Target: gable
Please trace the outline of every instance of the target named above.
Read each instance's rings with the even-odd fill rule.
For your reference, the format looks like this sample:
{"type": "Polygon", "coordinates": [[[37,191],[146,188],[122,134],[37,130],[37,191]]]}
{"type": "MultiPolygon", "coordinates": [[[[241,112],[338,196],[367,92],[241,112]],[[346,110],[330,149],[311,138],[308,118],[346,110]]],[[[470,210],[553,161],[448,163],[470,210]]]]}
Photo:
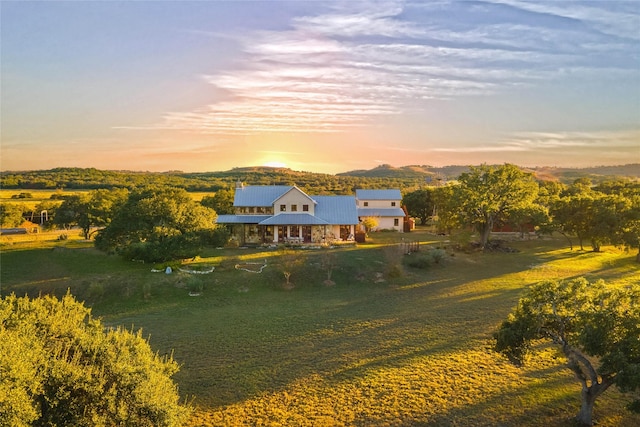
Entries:
{"type": "Polygon", "coordinates": [[[316,201],[309,196],[297,187],[294,186],[289,188],[289,190],[285,192],[273,201],[274,205],[281,204],[289,204],[293,203],[304,204],[316,204],[316,201]]]}

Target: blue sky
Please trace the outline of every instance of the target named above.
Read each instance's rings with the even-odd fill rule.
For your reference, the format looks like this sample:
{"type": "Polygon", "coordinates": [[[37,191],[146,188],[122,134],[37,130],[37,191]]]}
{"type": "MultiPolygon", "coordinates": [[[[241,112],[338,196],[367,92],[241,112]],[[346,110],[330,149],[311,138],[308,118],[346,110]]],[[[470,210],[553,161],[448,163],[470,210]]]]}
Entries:
{"type": "Polygon", "coordinates": [[[43,169],[62,166],[96,167],[101,169],[212,171],[252,165],[285,165],[294,169],[332,173],[381,165],[513,163],[523,166],[590,166],[640,162],[640,1],[624,2],[519,1],[518,0],[470,2],[330,1],[182,2],[157,1],[117,2],[1,2],[1,170],[43,169]]]}

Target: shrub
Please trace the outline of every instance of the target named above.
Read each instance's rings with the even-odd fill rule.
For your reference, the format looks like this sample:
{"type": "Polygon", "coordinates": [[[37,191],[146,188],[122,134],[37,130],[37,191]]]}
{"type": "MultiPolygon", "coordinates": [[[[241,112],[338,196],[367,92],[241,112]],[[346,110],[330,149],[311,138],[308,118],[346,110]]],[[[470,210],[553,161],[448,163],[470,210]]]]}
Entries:
{"type": "Polygon", "coordinates": [[[423,252],[420,252],[411,254],[405,258],[405,264],[413,268],[423,269],[427,269],[434,264],[439,264],[443,262],[447,255],[446,251],[439,249],[434,249],[423,252]]]}
{"type": "Polygon", "coordinates": [[[170,377],[178,371],[178,364],[170,357],[161,357],[152,351],[140,330],[136,333],[121,329],[105,329],[100,321],[91,317],[90,310],[68,294],[60,300],[49,295],[33,299],[10,296],[0,300],[0,370],[2,377],[0,384],[0,425],[23,426],[51,426],[55,425],[100,426],[132,425],[145,426],[179,426],[189,417],[190,408],[180,405],[176,386],[170,377]]]}
{"type": "Polygon", "coordinates": [[[409,267],[421,269],[427,269],[435,262],[433,257],[430,252],[422,252],[418,253],[413,253],[406,257],[406,263],[409,267]]]}
{"type": "Polygon", "coordinates": [[[211,230],[206,230],[201,232],[201,237],[203,244],[215,247],[223,247],[227,245],[229,241],[230,235],[229,231],[224,227],[217,227],[211,230]]]}

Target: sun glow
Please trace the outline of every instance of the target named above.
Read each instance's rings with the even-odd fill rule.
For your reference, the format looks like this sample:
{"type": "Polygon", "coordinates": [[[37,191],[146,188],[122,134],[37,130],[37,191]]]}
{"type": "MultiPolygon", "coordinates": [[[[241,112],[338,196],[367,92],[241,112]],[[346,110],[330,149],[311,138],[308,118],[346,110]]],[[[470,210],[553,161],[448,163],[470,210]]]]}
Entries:
{"type": "Polygon", "coordinates": [[[269,167],[280,168],[286,168],[287,166],[287,164],[283,162],[279,161],[270,161],[263,163],[263,166],[269,167]]]}

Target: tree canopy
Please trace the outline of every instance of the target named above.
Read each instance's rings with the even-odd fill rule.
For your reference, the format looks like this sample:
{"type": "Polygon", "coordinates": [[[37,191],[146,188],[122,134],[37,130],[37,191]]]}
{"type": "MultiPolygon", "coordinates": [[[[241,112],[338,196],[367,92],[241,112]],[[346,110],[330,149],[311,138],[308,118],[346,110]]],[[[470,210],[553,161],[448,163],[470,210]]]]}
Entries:
{"type": "Polygon", "coordinates": [[[420,224],[425,225],[428,219],[434,215],[434,206],[433,189],[429,188],[421,189],[405,194],[402,201],[403,204],[406,208],[409,214],[420,219],[420,224]]]}
{"type": "MultiPolygon", "coordinates": [[[[567,359],[569,368],[582,385],[582,399],[581,408],[576,418],[579,423],[591,426],[594,401],[614,383],[623,392],[640,391],[640,286],[634,284],[627,289],[615,289],[607,286],[601,281],[590,283],[584,277],[575,279],[548,281],[532,286],[520,300],[517,306],[503,323],[495,334],[497,350],[503,353],[516,363],[523,363],[534,342],[539,339],[548,340],[559,346],[567,359]]],[[[629,405],[629,409],[640,410],[640,400],[635,400],[629,405]]]]}
{"type": "Polygon", "coordinates": [[[107,227],[100,231],[96,239],[96,246],[100,249],[119,253],[128,258],[153,262],[193,256],[197,255],[204,233],[215,229],[216,212],[194,201],[185,190],[173,188],[148,188],[132,192],[107,227]]]}
{"type": "Polygon", "coordinates": [[[178,364],[170,357],[161,357],[153,352],[141,333],[120,329],[106,329],[99,320],[92,317],[91,311],[68,294],[60,300],[49,295],[33,299],[11,295],[0,300],[0,407],[0,425],[16,427],[25,426],[117,426],[121,425],[150,426],[180,426],[189,414],[189,408],[180,404],[177,387],[170,377],[178,371],[178,364]]]}
{"type": "Polygon", "coordinates": [[[485,249],[494,225],[500,220],[506,220],[512,211],[528,206],[534,202],[538,193],[538,186],[532,175],[511,164],[506,164],[501,166],[487,166],[471,167],[470,172],[461,174],[459,178],[459,185],[454,187],[455,195],[463,222],[475,227],[480,235],[480,247],[485,249]]]}

